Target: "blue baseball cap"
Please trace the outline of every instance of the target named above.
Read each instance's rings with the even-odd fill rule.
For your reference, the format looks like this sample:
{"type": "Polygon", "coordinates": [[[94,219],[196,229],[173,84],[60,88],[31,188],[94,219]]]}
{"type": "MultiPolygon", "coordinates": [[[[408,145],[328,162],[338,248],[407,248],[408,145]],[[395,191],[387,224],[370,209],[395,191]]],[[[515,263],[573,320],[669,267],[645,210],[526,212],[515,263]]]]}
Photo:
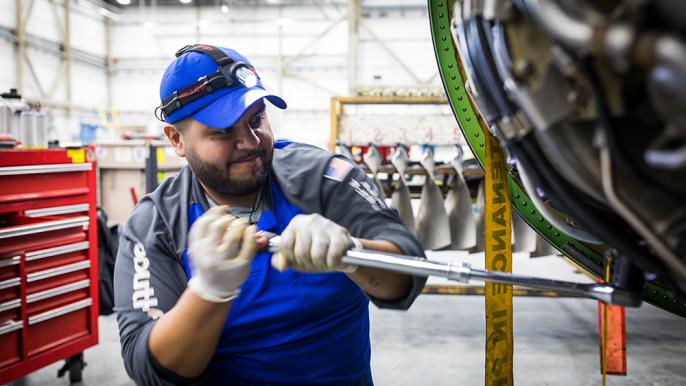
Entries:
{"type": "MultiPolygon", "coordinates": [[[[222,87],[210,93],[188,103],[163,118],[166,123],[173,123],[190,117],[210,127],[220,129],[229,129],[249,109],[256,103],[265,98],[278,108],[284,109],[288,106],[285,101],[277,95],[266,91],[258,77],[257,84],[249,88],[239,82],[229,87],[222,87]]],[[[207,54],[195,51],[191,51],[178,56],[166,69],[160,85],[160,97],[163,101],[184,88],[194,84],[203,77],[216,73],[220,66],[207,54]]],[[[254,68],[247,58],[232,49],[221,47],[216,47],[230,58],[237,62],[242,62],[249,66],[254,68]]]]}

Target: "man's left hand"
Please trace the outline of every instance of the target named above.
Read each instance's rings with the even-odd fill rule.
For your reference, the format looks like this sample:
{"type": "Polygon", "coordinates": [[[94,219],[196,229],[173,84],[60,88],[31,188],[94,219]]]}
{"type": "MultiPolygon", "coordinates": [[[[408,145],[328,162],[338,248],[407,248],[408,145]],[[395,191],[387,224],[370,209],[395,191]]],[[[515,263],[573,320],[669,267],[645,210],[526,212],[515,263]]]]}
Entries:
{"type": "Polygon", "coordinates": [[[340,271],[349,273],[355,271],[356,267],[344,264],[340,261],[347,251],[355,246],[353,239],[347,230],[334,222],[318,214],[296,215],[281,235],[279,251],[272,256],[271,265],[278,270],[282,271],[289,267],[302,272],[327,272],[340,271]]]}

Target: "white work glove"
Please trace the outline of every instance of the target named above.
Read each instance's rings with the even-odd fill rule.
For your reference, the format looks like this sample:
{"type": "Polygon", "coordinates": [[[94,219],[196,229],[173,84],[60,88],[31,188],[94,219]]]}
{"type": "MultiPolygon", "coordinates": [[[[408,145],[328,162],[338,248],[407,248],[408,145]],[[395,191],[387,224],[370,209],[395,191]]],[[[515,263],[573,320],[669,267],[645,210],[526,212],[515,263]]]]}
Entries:
{"type": "Polygon", "coordinates": [[[254,225],[248,225],[246,219],[238,218],[226,212],[226,206],[218,206],[210,209],[193,224],[189,233],[188,253],[193,275],[188,284],[188,288],[201,298],[207,301],[221,303],[234,299],[238,294],[238,289],[245,279],[250,269],[251,262],[257,251],[256,236],[256,229],[254,225]]]}
{"type": "Polygon", "coordinates": [[[341,259],[348,250],[359,245],[351,236],[347,230],[330,220],[318,214],[296,215],[281,235],[279,251],[272,256],[272,266],[278,270],[282,271],[289,267],[302,272],[325,272],[340,271],[349,273],[355,271],[356,266],[342,264],[341,259]]]}

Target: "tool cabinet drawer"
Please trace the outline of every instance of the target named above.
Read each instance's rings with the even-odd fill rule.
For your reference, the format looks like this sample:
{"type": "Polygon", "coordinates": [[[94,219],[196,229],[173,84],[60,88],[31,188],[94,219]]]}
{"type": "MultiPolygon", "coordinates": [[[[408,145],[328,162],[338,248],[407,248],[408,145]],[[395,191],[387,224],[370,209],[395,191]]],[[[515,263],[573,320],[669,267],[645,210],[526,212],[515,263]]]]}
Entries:
{"type": "Polygon", "coordinates": [[[76,339],[90,335],[92,331],[92,327],[89,321],[92,302],[92,298],[87,298],[67,304],[63,306],[32,315],[28,316],[26,348],[30,357],[41,353],[76,339]]]}
{"type": "Polygon", "coordinates": [[[91,264],[90,260],[83,260],[72,263],[48,269],[27,273],[26,278],[26,290],[27,296],[39,292],[44,291],[89,278],[91,264]]]}
{"type": "Polygon", "coordinates": [[[89,259],[88,253],[90,243],[87,241],[81,241],[79,242],[26,252],[25,257],[25,270],[27,274],[33,274],[40,271],[51,269],[89,259]]]}
{"type": "Polygon", "coordinates": [[[21,311],[21,299],[18,297],[13,299],[0,301],[0,369],[4,366],[12,364],[19,361],[21,357],[20,349],[21,329],[23,327],[21,311]]]}
{"type": "Polygon", "coordinates": [[[21,257],[20,255],[10,256],[0,257],[0,282],[17,277],[19,277],[20,273],[19,268],[21,257]]]}
{"type": "Polygon", "coordinates": [[[33,165],[14,166],[0,167],[0,174],[4,184],[0,190],[0,202],[7,203],[26,200],[57,197],[88,193],[88,184],[89,172],[92,168],[92,163],[78,163],[74,164],[55,164],[33,165]]]}
{"type": "Polygon", "coordinates": [[[21,335],[21,331],[24,326],[22,321],[18,318],[16,319],[11,319],[3,321],[0,321],[0,347],[2,348],[0,351],[0,368],[19,362],[21,358],[21,347],[20,343],[21,335]]]}
{"type": "Polygon", "coordinates": [[[55,283],[59,285],[57,285],[37,291],[32,291],[26,295],[26,309],[28,317],[58,308],[70,303],[90,297],[89,294],[90,279],[82,279],[75,281],[55,283]]]}
{"type": "Polygon", "coordinates": [[[0,326],[9,321],[16,320],[14,321],[22,320],[21,310],[23,309],[21,307],[22,303],[20,298],[10,300],[1,302],[0,303],[0,326]]]}
{"type": "Polygon", "coordinates": [[[20,298],[21,281],[20,277],[7,278],[9,279],[0,280],[0,303],[14,299],[20,298]]]}
{"type": "Polygon", "coordinates": [[[13,299],[8,300],[0,301],[0,322],[9,319],[17,317],[20,315],[19,311],[21,307],[21,299],[17,297],[13,299]]]}
{"type": "Polygon", "coordinates": [[[89,224],[89,216],[76,216],[70,217],[64,216],[30,217],[13,214],[0,216],[0,256],[10,256],[19,255],[25,252],[40,250],[83,241],[87,238],[86,230],[89,224]]]}
{"type": "Polygon", "coordinates": [[[40,202],[33,205],[33,209],[24,210],[24,215],[31,218],[71,214],[69,215],[78,214],[87,215],[90,207],[88,203],[65,205],[61,205],[53,206],[42,204],[40,202]]]}

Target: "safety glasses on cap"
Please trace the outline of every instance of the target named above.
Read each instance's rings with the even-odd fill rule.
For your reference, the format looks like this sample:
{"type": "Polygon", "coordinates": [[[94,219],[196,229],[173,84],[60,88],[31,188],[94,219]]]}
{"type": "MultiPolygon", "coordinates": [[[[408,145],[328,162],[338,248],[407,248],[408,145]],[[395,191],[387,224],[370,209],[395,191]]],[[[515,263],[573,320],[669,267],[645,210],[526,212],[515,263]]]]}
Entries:
{"type": "Polygon", "coordinates": [[[158,119],[162,121],[175,111],[192,102],[221,88],[234,86],[239,84],[249,88],[256,86],[260,78],[254,68],[242,62],[234,60],[228,56],[221,50],[213,46],[200,44],[186,46],[177,51],[175,55],[177,58],[189,52],[198,52],[210,56],[220,69],[216,72],[199,78],[198,81],[188,86],[176,91],[170,96],[162,101],[162,104],[155,109],[155,114],[158,119]]]}

